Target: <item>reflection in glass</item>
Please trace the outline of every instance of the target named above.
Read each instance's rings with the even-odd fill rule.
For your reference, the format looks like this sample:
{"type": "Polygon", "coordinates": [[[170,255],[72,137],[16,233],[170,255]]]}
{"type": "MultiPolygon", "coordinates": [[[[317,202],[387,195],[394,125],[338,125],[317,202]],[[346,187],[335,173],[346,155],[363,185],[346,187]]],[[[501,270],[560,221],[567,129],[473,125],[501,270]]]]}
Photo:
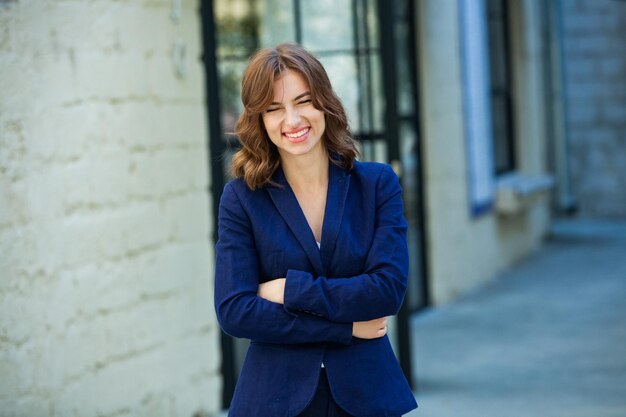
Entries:
{"type": "Polygon", "coordinates": [[[379,47],[379,26],[376,2],[375,0],[365,0],[364,5],[366,9],[366,27],[368,35],[368,46],[375,49],[379,47]]]}
{"type": "MultiPolygon", "coordinates": [[[[421,206],[419,198],[419,182],[420,174],[418,141],[414,123],[410,121],[400,123],[399,135],[402,164],[403,169],[402,176],[403,195],[405,216],[409,225],[408,232],[408,239],[409,253],[414,254],[421,253],[420,233],[422,232],[420,227],[421,206]]],[[[423,287],[419,284],[422,272],[421,257],[417,256],[410,257],[409,280],[410,284],[407,289],[406,301],[410,310],[416,309],[421,306],[425,297],[422,293],[423,287]]]]}
{"type": "Polygon", "coordinates": [[[221,122],[222,130],[227,133],[234,132],[235,123],[243,108],[240,97],[241,93],[241,78],[247,64],[247,60],[240,59],[236,60],[224,61],[218,66],[220,85],[221,122]]]}
{"type": "Polygon", "coordinates": [[[388,152],[388,142],[384,139],[380,139],[376,140],[369,140],[361,142],[361,156],[359,159],[362,161],[369,161],[385,163],[389,163],[388,152]]]}
{"type": "Polygon", "coordinates": [[[354,27],[352,6],[354,2],[351,0],[317,0],[315,1],[301,1],[302,14],[303,18],[301,22],[302,28],[302,45],[314,52],[336,50],[350,50],[354,48],[354,27]]]}
{"type": "Polygon", "coordinates": [[[294,20],[294,1],[266,0],[258,0],[256,10],[259,17],[259,29],[258,34],[260,47],[272,47],[280,43],[287,42],[294,42],[296,38],[294,20]]]}
{"type": "MultiPolygon", "coordinates": [[[[397,57],[397,63],[396,68],[399,86],[405,86],[398,89],[398,110],[401,115],[408,115],[414,113],[414,100],[411,75],[410,71],[414,71],[412,67],[409,63],[409,59],[413,57],[411,55],[399,53],[397,57]]],[[[395,29],[395,35],[397,50],[410,50],[409,43],[409,22],[402,17],[407,14],[408,2],[398,2],[395,11],[397,15],[395,29]]]]}
{"type": "Polygon", "coordinates": [[[384,118],[385,110],[385,99],[382,76],[381,61],[380,52],[369,54],[370,66],[371,70],[370,77],[371,101],[371,111],[370,116],[372,119],[371,123],[372,127],[371,133],[386,131],[384,118]]]}
{"type": "Polygon", "coordinates": [[[257,15],[252,8],[252,3],[247,0],[216,0],[214,3],[214,10],[217,29],[217,48],[216,55],[218,59],[233,56],[244,56],[248,55],[258,48],[258,38],[257,33],[259,24],[257,15]]]}
{"type": "Polygon", "coordinates": [[[373,156],[372,160],[377,162],[384,163],[389,163],[388,150],[388,142],[383,139],[378,139],[373,142],[373,156]]]}
{"type": "Polygon", "coordinates": [[[333,88],[342,102],[346,110],[350,123],[351,128],[360,126],[360,119],[358,109],[358,104],[360,97],[360,92],[358,88],[356,62],[353,55],[341,54],[329,56],[320,57],[320,61],[328,73],[333,88]]]}

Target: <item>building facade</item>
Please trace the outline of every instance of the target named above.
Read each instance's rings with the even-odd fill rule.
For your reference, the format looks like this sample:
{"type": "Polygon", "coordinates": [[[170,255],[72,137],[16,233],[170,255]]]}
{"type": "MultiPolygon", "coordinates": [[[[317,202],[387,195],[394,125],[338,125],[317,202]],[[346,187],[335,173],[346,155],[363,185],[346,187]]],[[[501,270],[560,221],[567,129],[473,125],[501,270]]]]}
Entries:
{"type": "Polygon", "coordinates": [[[211,416],[228,406],[247,345],[220,332],[211,303],[217,206],[228,172],[229,159],[237,145],[231,133],[240,108],[239,83],[248,58],[256,49],[286,41],[300,42],[320,58],[348,112],[352,129],[362,146],[362,159],[390,163],[401,178],[409,230],[410,280],[405,303],[389,334],[400,362],[409,378],[420,365],[411,362],[410,317],[427,307],[446,304],[486,282],[540,247],[553,215],[568,212],[586,216],[625,217],[626,121],[625,2],[617,0],[317,0],[140,0],[109,2],[0,0],[0,375],[0,408],[6,415],[79,416],[211,416]]]}

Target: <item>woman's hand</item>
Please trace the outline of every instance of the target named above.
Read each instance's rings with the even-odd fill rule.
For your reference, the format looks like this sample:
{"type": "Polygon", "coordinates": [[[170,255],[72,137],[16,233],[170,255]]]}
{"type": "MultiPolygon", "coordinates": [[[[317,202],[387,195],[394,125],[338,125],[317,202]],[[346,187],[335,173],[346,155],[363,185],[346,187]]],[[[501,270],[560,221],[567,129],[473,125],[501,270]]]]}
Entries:
{"type": "Polygon", "coordinates": [[[352,335],[359,338],[366,339],[371,339],[383,337],[387,331],[387,317],[382,317],[384,318],[380,318],[368,321],[360,322],[354,322],[352,335]]]}
{"type": "Polygon", "coordinates": [[[272,302],[280,304],[284,304],[284,293],[286,278],[279,278],[260,284],[258,288],[257,295],[262,298],[272,302]]]}

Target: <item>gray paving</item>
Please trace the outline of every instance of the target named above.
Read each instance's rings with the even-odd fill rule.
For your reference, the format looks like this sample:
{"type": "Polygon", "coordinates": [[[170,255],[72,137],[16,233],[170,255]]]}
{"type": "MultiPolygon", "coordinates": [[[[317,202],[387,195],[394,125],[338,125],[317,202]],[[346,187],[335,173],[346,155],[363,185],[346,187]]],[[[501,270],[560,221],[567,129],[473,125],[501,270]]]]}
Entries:
{"type": "Polygon", "coordinates": [[[455,303],[414,317],[412,323],[415,350],[413,358],[416,370],[418,409],[407,415],[413,417],[531,417],[622,417],[626,416],[626,223],[602,223],[587,221],[567,221],[556,224],[544,247],[526,260],[455,303]]]}

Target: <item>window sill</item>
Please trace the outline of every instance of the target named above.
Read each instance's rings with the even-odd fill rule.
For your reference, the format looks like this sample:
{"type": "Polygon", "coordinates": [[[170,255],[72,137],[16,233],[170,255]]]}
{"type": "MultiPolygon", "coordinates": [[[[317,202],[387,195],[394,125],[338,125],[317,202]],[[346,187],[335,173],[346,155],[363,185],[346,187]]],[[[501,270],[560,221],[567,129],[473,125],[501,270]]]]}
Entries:
{"type": "Polygon", "coordinates": [[[550,175],[528,175],[517,172],[511,172],[498,177],[496,180],[496,188],[495,209],[496,213],[504,216],[517,214],[527,210],[530,207],[543,200],[549,191],[553,188],[555,183],[554,178],[550,175]]]}

